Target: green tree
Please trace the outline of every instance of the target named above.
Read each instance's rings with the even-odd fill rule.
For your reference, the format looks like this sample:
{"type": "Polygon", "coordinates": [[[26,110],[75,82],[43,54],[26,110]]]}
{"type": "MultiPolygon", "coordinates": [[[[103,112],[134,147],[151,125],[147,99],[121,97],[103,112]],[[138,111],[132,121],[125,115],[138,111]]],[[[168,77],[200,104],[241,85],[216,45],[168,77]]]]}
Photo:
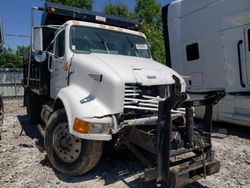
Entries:
{"type": "Polygon", "coordinates": [[[119,16],[125,17],[129,17],[129,11],[127,6],[124,2],[120,0],[121,1],[116,1],[116,3],[112,3],[110,0],[108,4],[106,4],[103,10],[104,13],[107,14],[119,16]]]}
{"type": "Polygon", "coordinates": [[[153,59],[154,59],[159,62],[165,64],[166,62],[165,53],[164,40],[162,30],[157,27],[156,25],[149,23],[142,22],[141,25],[141,32],[143,32],[145,34],[150,45],[150,49],[153,59]]]}
{"type": "Polygon", "coordinates": [[[16,55],[20,57],[23,57],[23,54],[29,50],[29,46],[17,46],[16,55]]]}
{"type": "Polygon", "coordinates": [[[49,2],[61,4],[75,7],[88,9],[90,10],[92,9],[93,1],[94,0],[48,0],[49,2]]]}
{"type": "Polygon", "coordinates": [[[132,19],[133,18],[137,19],[140,22],[141,26],[141,30],[146,36],[151,47],[151,52],[154,59],[159,62],[164,64],[166,63],[165,56],[165,52],[163,34],[162,26],[161,11],[161,5],[155,0],[136,0],[136,4],[135,11],[132,15],[132,19]]]}
{"type": "Polygon", "coordinates": [[[0,67],[3,68],[15,68],[20,67],[21,62],[21,58],[16,55],[16,54],[11,52],[7,50],[3,50],[5,51],[0,55],[0,67]]]}
{"type": "Polygon", "coordinates": [[[160,3],[159,3],[155,0],[136,0],[135,12],[135,16],[140,22],[144,21],[143,22],[155,24],[159,24],[161,21],[161,7],[160,3]]]}
{"type": "Polygon", "coordinates": [[[23,64],[23,56],[24,52],[26,52],[29,48],[30,47],[21,46],[17,46],[17,48],[16,52],[13,52],[12,49],[5,49],[1,55],[0,56],[0,68],[22,68],[23,64]]]}

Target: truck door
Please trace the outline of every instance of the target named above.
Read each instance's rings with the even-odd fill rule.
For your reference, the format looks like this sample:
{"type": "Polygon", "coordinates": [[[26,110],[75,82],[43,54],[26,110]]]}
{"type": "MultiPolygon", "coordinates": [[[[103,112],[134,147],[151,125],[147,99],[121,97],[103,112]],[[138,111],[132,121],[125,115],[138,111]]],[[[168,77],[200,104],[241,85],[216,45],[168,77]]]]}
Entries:
{"type": "Polygon", "coordinates": [[[246,56],[245,54],[246,67],[247,81],[247,85],[250,85],[250,26],[247,26],[245,30],[245,43],[244,41],[245,47],[245,52],[246,56]]]}
{"type": "Polygon", "coordinates": [[[204,64],[202,60],[201,50],[201,44],[198,42],[189,42],[191,43],[184,44],[183,49],[184,49],[182,59],[183,64],[184,62],[183,75],[188,76],[190,77],[190,81],[187,84],[189,91],[194,91],[192,90],[203,88],[204,86],[204,79],[203,72],[204,74],[203,68],[204,70],[204,64]]]}
{"type": "Polygon", "coordinates": [[[53,49],[53,53],[54,55],[51,60],[51,71],[50,90],[50,95],[52,98],[56,98],[57,95],[61,88],[66,87],[67,85],[67,78],[65,78],[64,66],[66,62],[65,61],[65,31],[61,31],[57,36],[54,43],[53,49]]]}

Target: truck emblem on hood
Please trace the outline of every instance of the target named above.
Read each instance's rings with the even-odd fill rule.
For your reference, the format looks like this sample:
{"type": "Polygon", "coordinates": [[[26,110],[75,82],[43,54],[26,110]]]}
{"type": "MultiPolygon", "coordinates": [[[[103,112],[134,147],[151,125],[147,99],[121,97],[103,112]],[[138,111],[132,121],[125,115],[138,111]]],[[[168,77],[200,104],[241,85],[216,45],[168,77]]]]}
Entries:
{"type": "Polygon", "coordinates": [[[153,75],[149,76],[146,77],[149,79],[157,79],[157,77],[153,75]]]}

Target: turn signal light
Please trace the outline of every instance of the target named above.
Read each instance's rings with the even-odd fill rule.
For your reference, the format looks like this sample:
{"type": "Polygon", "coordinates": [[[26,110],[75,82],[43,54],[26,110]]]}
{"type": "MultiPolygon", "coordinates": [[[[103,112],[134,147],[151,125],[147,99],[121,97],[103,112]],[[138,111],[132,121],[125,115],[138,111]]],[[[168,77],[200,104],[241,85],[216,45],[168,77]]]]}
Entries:
{"type": "Polygon", "coordinates": [[[56,8],[52,7],[50,8],[50,12],[55,13],[56,12],[56,8]]]}
{"type": "Polygon", "coordinates": [[[78,118],[75,118],[74,122],[73,127],[74,130],[80,133],[89,133],[89,132],[91,128],[91,124],[88,122],[82,120],[78,118]]]}

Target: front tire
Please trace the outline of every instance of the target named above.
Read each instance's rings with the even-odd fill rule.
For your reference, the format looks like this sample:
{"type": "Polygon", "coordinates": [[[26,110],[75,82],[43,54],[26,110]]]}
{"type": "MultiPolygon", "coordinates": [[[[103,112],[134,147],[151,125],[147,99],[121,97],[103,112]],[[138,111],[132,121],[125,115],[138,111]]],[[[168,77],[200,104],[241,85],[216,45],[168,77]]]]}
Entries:
{"type": "Polygon", "coordinates": [[[66,114],[64,109],[61,109],[54,112],[49,119],[45,129],[45,147],[50,162],[55,169],[61,173],[66,175],[73,176],[78,176],[83,174],[91,170],[97,164],[100,159],[102,153],[103,147],[103,141],[84,140],[77,137],[69,133],[68,123],[66,114]]]}

